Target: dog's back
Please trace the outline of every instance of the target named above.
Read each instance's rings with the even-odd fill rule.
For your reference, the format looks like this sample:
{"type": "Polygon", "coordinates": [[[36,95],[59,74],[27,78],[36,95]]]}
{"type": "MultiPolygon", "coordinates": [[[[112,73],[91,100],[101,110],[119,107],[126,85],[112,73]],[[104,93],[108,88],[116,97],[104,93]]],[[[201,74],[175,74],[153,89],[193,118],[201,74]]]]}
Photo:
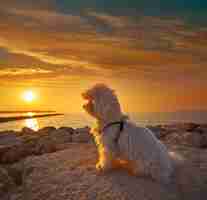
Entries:
{"type": "Polygon", "coordinates": [[[120,152],[130,160],[138,160],[143,164],[146,171],[146,173],[151,174],[152,177],[156,179],[165,179],[162,181],[167,181],[168,177],[172,173],[173,169],[171,158],[169,156],[167,149],[163,143],[161,143],[149,129],[144,127],[140,127],[131,122],[126,122],[122,133],[120,136],[119,144],[120,148],[120,152]]]}

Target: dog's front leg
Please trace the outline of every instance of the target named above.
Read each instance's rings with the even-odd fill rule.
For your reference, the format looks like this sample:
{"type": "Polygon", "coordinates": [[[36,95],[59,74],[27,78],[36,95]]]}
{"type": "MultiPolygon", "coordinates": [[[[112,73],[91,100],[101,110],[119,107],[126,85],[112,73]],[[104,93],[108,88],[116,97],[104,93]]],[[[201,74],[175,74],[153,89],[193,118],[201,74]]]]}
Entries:
{"type": "Polygon", "coordinates": [[[96,169],[99,171],[104,172],[108,171],[113,168],[113,161],[115,157],[116,159],[115,151],[116,147],[114,143],[113,139],[107,136],[108,137],[103,137],[101,142],[102,142],[100,146],[98,147],[99,151],[99,160],[97,164],[96,165],[96,169]]]}
{"type": "Polygon", "coordinates": [[[113,166],[112,163],[113,159],[111,158],[113,157],[111,152],[106,149],[104,149],[99,155],[99,160],[97,164],[96,165],[96,169],[101,172],[106,172],[110,170],[110,168],[111,170],[113,166]]]}

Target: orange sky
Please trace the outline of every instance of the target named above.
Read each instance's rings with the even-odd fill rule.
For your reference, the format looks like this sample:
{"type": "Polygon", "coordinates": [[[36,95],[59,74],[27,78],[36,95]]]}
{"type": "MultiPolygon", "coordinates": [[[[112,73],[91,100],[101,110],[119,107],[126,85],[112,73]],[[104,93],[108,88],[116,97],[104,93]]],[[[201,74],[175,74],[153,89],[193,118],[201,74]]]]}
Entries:
{"type": "Polygon", "coordinates": [[[63,112],[82,112],[80,93],[90,86],[98,82],[104,82],[116,89],[121,101],[124,110],[128,112],[141,112],[207,109],[207,60],[206,56],[207,48],[207,27],[203,26],[197,27],[190,26],[185,21],[178,17],[171,18],[155,16],[143,16],[136,18],[129,16],[116,15],[89,9],[79,13],[62,12],[56,8],[55,4],[45,0],[31,6],[31,0],[21,2],[8,0],[5,4],[0,5],[0,110],[33,109],[55,110],[63,112]],[[38,94],[37,100],[30,104],[24,102],[20,96],[26,90],[32,90],[38,94]]]}

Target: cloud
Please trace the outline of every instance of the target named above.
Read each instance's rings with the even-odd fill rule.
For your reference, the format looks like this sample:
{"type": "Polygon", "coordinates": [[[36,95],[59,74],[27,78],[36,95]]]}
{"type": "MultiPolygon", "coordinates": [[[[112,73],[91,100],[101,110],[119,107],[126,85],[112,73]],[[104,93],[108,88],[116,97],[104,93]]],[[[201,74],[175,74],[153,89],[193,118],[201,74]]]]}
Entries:
{"type": "Polygon", "coordinates": [[[0,8],[4,9],[17,8],[32,9],[32,10],[36,9],[40,10],[38,9],[54,9],[56,4],[55,1],[56,0],[35,0],[35,2],[32,0],[5,0],[7,1],[2,1],[0,5],[0,8]]]}
{"type": "Polygon", "coordinates": [[[12,75],[11,68],[21,68],[20,73],[25,73],[26,68],[31,75],[37,76],[30,69],[40,69],[35,73],[37,74],[45,70],[52,73],[44,73],[44,77],[51,76],[68,76],[72,75],[95,76],[101,76],[113,78],[120,78],[130,77],[134,80],[140,79],[152,81],[161,81],[183,79],[198,79],[203,77],[202,74],[206,74],[205,66],[207,63],[206,52],[207,48],[206,37],[207,30],[205,28],[195,29],[186,25],[185,22],[177,18],[171,18],[151,17],[141,16],[136,18],[128,16],[117,16],[90,10],[80,14],[70,13],[63,13],[51,7],[47,7],[47,3],[34,9],[26,9],[30,4],[24,5],[19,4],[13,7],[7,6],[1,8],[0,15],[0,27],[1,31],[0,38],[0,67],[8,71],[7,76],[12,75]],[[198,73],[198,69],[204,73],[198,73]]]}
{"type": "Polygon", "coordinates": [[[92,11],[90,11],[83,13],[82,12],[82,16],[84,16],[90,24],[94,25],[97,31],[102,32],[112,32],[116,29],[122,29],[127,28],[127,27],[129,24],[129,19],[126,17],[114,16],[103,13],[98,13],[94,11],[90,10],[92,11]]]}
{"type": "Polygon", "coordinates": [[[9,68],[1,70],[0,71],[0,77],[3,76],[1,77],[7,76],[11,76],[26,75],[47,74],[51,73],[53,71],[48,70],[44,70],[39,68],[30,68],[24,69],[26,68],[21,68],[15,67],[17,68],[12,67],[14,68],[9,68]]]}

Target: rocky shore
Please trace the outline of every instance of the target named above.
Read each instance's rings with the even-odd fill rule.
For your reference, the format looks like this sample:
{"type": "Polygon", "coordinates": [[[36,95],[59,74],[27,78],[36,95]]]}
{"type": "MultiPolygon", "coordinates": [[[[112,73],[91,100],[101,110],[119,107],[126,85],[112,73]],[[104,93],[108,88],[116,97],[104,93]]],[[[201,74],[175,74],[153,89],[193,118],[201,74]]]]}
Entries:
{"type": "Polygon", "coordinates": [[[35,131],[25,127],[20,132],[10,131],[6,131],[0,132],[0,200],[63,200],[75,199],[94,200],[98,199],[148,200],[152,199],[159,200],[174,199],[195,200],[193,199],[205,200],[207,196],[207,125],[202,125],[190,123],[180,124],[149,126],[157,138],[164,142],[170,150],[176,153],[182,158],[182,164],[177,166],[172,185],[167,187],[158,184],[145,177],[135,177],[130,175],[125,171],[120,169],[107,174],[99,175],[94,168],[97,158],[97,150],[89,133],[90,127],[74,129],[70,127],[64,127],[56,128],[51,126],[35,131]]]}

